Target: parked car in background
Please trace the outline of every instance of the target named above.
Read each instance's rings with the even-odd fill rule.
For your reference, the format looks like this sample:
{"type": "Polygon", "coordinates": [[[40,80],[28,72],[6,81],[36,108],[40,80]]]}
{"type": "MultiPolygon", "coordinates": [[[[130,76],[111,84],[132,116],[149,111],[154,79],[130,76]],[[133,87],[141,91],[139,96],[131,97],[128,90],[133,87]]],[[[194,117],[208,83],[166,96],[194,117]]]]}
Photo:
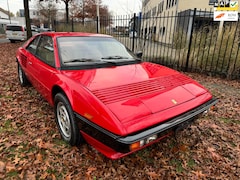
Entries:
{"type": "Polygon", "coordinates": [[[53,31],[49,28],[38,28],[38,32],[50,32],[53,31]]]}
{"type": "MultiPolygon", "coordinates": [[[[27,38],[27,34],[25,26],[21,25],[11,24],[7,24],[6,27],[6,38],[12,43],[14,43],[16,41],[25,41],[27,38]]],[[[38,28],[36,26],[32,25],[31,26],[32,34],[34,35],[38,33],[38,28]]]]}
{"type": "Polygon", "coordinates": [[[176,71],[160,65],[148,62],[143,62],[122,44],[110,36],[98,34],[82,33],[64,33],[47,32],[37,34],[26,42],[23,46],[18,49],[16,56],[18,68],[18,77],[21,85],[24,86],[30,82],[37,90],[54,108],[56,123],[62,138],[71,145],[80,145],[84,140],[106,156],[112,159],[117,159],[144,148],[170,135],[173,131],[190,123],[209,110],[216,104],[217,100],[213,98],[210,92],[198,83],[189,77],[176,71]]]}

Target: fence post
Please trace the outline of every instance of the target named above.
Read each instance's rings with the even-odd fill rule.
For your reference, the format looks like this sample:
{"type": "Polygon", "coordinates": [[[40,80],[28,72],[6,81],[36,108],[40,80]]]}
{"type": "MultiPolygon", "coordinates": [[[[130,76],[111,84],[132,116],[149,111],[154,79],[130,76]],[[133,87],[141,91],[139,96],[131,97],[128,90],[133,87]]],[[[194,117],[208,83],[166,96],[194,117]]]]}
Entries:
{"type": "Polygon", "coordinates": [[[193,32],[195,19],[196,13],[196,8],[194,8],[194,10],[193,17],[191,17],[189,18],[193,20],[192,21],[190,25],[191,30],[190,33],[191,31],[188,44],[188,50],[186,62],[185,69],[185,71],[188,71],[189,61],[191,49],[192,42],[193,32]]]}
{"type": "Polygon", "coordinates": [[[97,33],[99,33],[99,24],[98,20],[99,22],[99,18],[98,15],[96,19],[97,23],[96,21],[97,25],[97,33]]]}
{"type": "Polygon", "coordinates": [[[224,23],[223,19],[222,21],[219,22],[219,28],[217,42],[218,42],[222,40],[222,34],[224,23]]]}
{"type": "Polygon", "coordinates": [[[136,22],[136,13],[134,13],[134,17],[132,18],[134,18],[133,23],[133,37],[132,48],[132,52],[134,52],[135,42],[135,36],[136,22]]]}
{"type": "Polygon", "coordinates": [[[53,29],[56,33],[57,31],[57,21],[55,19],[53,23],[54,25],[53,29]]]}
{"type": "Polygon", "coordinates": [[[71,23],[72,32],[74,32],[74,22],[73,17],[71,23]]]}

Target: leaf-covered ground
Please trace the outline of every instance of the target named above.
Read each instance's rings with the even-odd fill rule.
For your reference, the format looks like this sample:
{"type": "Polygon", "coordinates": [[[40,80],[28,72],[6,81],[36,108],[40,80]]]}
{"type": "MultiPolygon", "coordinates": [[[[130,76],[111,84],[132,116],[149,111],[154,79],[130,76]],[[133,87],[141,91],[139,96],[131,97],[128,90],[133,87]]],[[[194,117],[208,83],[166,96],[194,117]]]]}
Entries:
{"type": "Polygon", "coordinates": [[[8,43],[4,44],[0,44],[0,179],[97,179],[125,179],[216,179],[239,179],[240,175],[240,83],[236,81],[229,81],[217,78],[207,77],[203,75],[189,73],[188,75],[205,85],[213,94],[219,98],[218,109],[207,116],[203,117],[183,131],[178,132],[173,136],[136,153],[121,159],[113,161],[106,158],[91,147],[86,144],[79,147],[70,147],[61,140],[55,125],[53,110],[32,87],[21,88],[18,83],[15,56],[16,49],[22,44],[20,43],[13,44],[8,43]]]}

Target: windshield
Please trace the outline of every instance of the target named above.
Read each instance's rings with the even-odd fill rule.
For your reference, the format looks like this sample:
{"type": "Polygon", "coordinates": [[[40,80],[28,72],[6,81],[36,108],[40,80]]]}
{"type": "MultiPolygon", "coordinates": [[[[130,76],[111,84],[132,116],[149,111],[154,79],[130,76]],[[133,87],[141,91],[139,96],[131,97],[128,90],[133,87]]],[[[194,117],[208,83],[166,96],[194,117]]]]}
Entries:
{"type": "Polygon", "coordinates": [[[99,37],[60,37],[57,39],[59,50],[59,55],[63,66],[78,66],[83,65],[106,64],[117,64],[121,62],[125,62],[135,61],[136,57],[129,51],[127,50],[125,46],[113,38],[99,37]]]}

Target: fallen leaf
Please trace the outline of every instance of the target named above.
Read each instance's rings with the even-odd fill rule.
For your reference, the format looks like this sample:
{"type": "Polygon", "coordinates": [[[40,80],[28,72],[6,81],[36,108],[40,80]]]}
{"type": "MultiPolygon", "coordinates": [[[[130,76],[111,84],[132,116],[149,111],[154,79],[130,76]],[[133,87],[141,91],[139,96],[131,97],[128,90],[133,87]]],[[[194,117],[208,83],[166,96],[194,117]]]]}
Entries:
{"type": "Polygon", "coordinates": [[[56,177],[53,173],[52,176],[52,180],[56,180],[56,177]]]}
{"type": "Polygon", "coordinates": [[[36,179],[36,175],[28,170],[26,173],[25,178],[25,179],[34,180],[36,179]]]}
{"type": "Polygon", "coordinates": [[[5,171],[6,166],[4,162],[0,161],[0,173],[4,173],[5,171]]]}
{"type": "Polygon", "coordinates": [[[222,158],[221,157],[218,153],[216,153],[214,148],[208,147],[207,151],[210,152],[212,157],[214,161],[218,161],[222,158]]]}
{"type": "Polygon", "coordinates": [[[11,164],[12,163],[7,163],[6,167],[6,171],[9,172],[16,170],[16,169],[15,165],[11,164]]]}
{"type": "Polygon", "coordinates": [[[72,178],[72,173],[68,174],[65,178],[65,180],[71,180],[72,178]]]}
{"type": "Polygon", "coordinates": [[[10,114],[9,113],[6,117],[8,118],[6,119],[13,119],[13,116],[10,114]]]}
{"type": "Polygon", "coordinates": [[[191,173],[194,173],[197,177],[201,179],[202,178],[206,177],[206,175],[201,172],[203,171],[194,171],[191,173]]]}
{"type": "Polygon", "coordinates": [[[43,158],[41,154],[39,152],[36,156],[36,160],[40,161],[41,163],[43,159],[43,158]]]}
{"type": "Polygon", "coordinates": [[[160,176],[155,172],[149,172],[146,174],[152,178],[156,178],[160,176]]]}
{"type": "Polygon", "coordinates": [[[89,179],[90,177],[90,175],[93,171],[98,170],[94,167],[89,167],[87,170],[86,174],[89,179]]]}
{"type": "Polygon", "coordinates": [[[18,157],[18,154],[16,154],[13,162],[14,162],[15,165],[17,165],[21,159],[21,158],[18,157]]]}

